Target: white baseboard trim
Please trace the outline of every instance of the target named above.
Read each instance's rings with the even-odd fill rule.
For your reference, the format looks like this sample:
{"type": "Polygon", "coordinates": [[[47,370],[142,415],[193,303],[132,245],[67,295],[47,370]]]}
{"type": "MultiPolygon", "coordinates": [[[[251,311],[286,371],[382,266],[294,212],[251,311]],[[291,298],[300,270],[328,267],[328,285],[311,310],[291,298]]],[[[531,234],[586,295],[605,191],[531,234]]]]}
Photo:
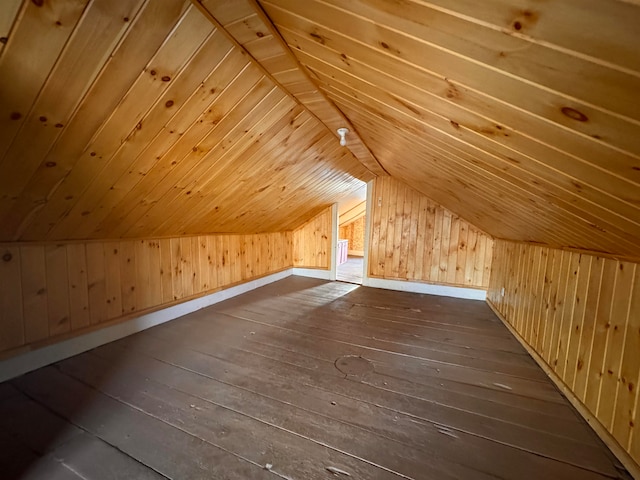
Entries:
{"type": "Polygon", "coordinates": [[[461,287],[448,286],[414,282],[394,280],[367,277],[363,279],[363,286],[416,293],[436,295],[465,299],[479,300],[486,301],[486,290],[461,287]]]}
{"type": "Polygon", "coordinates": [[[293,275],[295,275],[326,280],[332,280],[331,275],[333,273],[329,270],[316,269],[304,268],[293,268],[293,275]]]}
{"type": "Polygon", "coordinates": [[[133,319],[28,352],[0,361],[0,382],[4,381],[108,343],[180,317],[287,277],[292,275],[294,269],[290,268],[285,270],[198,298],[137,317],[133,319]]]}

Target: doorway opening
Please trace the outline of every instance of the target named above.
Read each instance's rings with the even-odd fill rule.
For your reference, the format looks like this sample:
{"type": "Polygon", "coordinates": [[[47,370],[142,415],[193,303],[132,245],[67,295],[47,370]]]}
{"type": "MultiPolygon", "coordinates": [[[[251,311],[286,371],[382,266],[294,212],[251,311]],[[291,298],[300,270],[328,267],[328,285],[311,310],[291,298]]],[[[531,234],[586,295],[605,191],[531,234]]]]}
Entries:
{"type": "Polygon", "coordinates": [[[364,182],[362,187],[349,196],[338,203],[338,246],[336,258],[336,280],[361,285],[363,281],[365,248],[367,186],[364,182]]]}

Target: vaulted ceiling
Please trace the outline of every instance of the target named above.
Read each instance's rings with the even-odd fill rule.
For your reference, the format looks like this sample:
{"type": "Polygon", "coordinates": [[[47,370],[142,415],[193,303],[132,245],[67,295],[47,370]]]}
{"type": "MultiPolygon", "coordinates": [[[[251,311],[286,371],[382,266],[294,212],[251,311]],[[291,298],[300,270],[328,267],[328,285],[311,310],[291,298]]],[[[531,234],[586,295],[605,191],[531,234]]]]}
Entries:
{"type": "Polygon", "coordinates": [[[373,176],[391,174],[496,237],[605,252],[640,259],[640,19],[640,5],[630,0],[255,0],[24,0],[5,0],[0,6],[0,225],[0,240],[25,240],[169,235],[226,231],[241,232],[290,229],[373,176]],[[347,147],[339,146],[334,129],[345,126],[350,129],[347,147]]]}

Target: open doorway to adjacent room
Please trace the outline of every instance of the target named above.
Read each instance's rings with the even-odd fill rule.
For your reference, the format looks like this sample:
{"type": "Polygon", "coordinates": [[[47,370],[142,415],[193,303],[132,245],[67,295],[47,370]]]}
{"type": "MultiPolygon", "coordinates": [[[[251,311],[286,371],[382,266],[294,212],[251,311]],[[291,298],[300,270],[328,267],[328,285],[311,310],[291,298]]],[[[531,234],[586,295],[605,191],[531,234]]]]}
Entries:
{"type": "Polygon", "coordinates": [[[366,212],[367,186],[364,182],[362,187],[348,197],[338,203],[338,249],[336,257],[336,280],[358,284],[363,284],[363,277],[365,246],[366,212]]]}

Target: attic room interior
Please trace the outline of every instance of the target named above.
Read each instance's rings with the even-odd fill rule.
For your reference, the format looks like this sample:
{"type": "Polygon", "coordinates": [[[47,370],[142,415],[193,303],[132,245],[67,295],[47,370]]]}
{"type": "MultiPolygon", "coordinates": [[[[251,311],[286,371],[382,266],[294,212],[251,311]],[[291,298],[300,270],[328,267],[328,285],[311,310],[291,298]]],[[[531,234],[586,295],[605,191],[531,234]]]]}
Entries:
{"type": "Polygon", "coordinates": [[[2,0],[0,8],[0,477],[8,479],[480,479],[640,479],[640,435],[635,428],[640,409],[640,2],[630,0],[2,0]]]}

